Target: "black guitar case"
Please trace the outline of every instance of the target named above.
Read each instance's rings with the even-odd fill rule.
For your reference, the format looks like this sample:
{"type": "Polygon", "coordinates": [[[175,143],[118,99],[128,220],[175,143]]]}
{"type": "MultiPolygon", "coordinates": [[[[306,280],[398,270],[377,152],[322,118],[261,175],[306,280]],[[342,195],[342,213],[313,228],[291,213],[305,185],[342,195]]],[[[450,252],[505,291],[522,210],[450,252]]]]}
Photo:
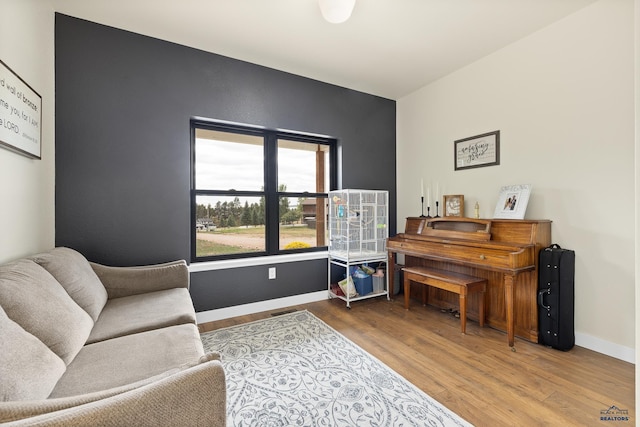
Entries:
{"type": "Polygon", "coordinates": [[[574,250],[562,249],[557,243],[541,250],[539,254],[538,305],[538,323],[539,327],[538,342],[556,349],[566,351],[571,349],[575,343],[574,320],[574,286],[575,254],[574,250]]]}

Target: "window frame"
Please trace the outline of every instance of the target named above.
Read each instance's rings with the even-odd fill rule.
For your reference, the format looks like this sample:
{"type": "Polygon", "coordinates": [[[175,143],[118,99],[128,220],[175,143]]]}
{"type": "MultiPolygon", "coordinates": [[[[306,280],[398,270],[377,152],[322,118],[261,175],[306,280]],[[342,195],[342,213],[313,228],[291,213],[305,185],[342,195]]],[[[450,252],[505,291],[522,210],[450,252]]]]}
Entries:
{"type": "Polygon", "coordinates": [[[299,198],[323,198],[328,199],[329,191],[336,189],[338,172],[337,139],[329,136],[302,132],[279,130],[244,124],[199,118],[192,118],[190,122],[191,143],[190,164],[190,229],[191,262],[201,262],[269,256],[309,252],[326,251],[327,245],[309,248],[284,250],[279,247],[280,232],[279,227],[279,205],[280,197],[299,198]],[[256,197],[265,197],[265,251],[207,256],[197,256],[196,251],[196,205],[197,196],[256,197]],[[264,165],[264,191],[209,190],[197,189],[195,181],[196,173],[196,129],[201,129],[255,136],[262,136],[264,140],[264,153],[263,157],[264,165]],[[277,161],[278,147],[278,141],[283,139],[305,143],[325,145],[329,146],[329,188],[323,193],[278,191],[278,165],[277,161]]]}

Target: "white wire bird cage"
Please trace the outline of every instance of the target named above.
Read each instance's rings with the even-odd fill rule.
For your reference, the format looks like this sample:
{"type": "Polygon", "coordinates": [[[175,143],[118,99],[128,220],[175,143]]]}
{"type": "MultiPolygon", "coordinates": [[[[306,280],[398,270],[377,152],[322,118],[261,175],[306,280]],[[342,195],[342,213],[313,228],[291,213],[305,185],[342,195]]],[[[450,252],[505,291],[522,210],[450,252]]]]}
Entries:
{"type": "Polygon", "coordinates": [[[345,189],[332,191],[329,194],[329,253],[331,257],[348,261],[356,261],[374,258],[386,257],[386,240],[388,236],[388,191],[345,189]]]}

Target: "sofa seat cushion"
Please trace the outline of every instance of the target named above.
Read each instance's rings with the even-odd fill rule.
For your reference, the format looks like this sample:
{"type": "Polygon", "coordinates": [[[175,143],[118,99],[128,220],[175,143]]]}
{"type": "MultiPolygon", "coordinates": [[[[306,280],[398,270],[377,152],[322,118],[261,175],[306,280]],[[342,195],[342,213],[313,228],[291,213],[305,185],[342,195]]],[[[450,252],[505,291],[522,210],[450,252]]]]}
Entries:
{"type": "Polygon", "coordinates": [[[107,303],[95,324],[87,343],[92,343],[127,335],[175,325],[188,323],[196,324],[195,313],[190,295],[186,288],[176,288],[143,294],[111,299],[107,303]]]}
{"type": "Polygon", "coordinates": [[[0,304],[9,318],[40,340],[68,365],[85,343],[94,324],[91,318],[67,293],[51,274],[32,260],[22,259],[0,266],[0,304]]]}
{"type": "Polygon", "coordinates": [[[0,307],[0,401],[45,400],[65,371],[66,367],[65,363],[43,343],[9,318],[0,307]]]}
{"type": "Polygon", "coordinates": [[[71,298],[90,315],[95,322],[107,301],[107,291],[94,271],[86,258],[82,254],[72,249],[63,247],[59,247],[47,252],[32,256],[31,259],[40,265],[50,273],[65,289],[71,298]]]}
{"type": "Polygon", "coordinates": [[[148,378],[179,367],[197,362],[204,353],[198,330],[194,324],[183,324],[121,337],[86,345],[78,354],[59,381],[51,394],[50,398],[66,397],[108,389],[121,386],[148,378]]]}

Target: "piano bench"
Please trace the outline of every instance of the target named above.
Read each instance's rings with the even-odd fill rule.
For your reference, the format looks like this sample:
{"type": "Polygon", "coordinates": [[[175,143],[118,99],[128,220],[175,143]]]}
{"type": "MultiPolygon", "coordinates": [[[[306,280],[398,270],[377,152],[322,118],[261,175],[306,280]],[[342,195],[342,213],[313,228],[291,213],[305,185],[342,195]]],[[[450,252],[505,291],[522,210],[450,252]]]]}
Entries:
{"type": "MultiPolygon", "coordinates": [[[[466,332],[466,310],[467,306],[466,299],[467,294],[476,292],[480,292],[479,303],[479,324],[483,328],[485,314],[484,293],[486,289],[487,280],[485,279],[450,271],[436,269],[418,266],[403,267],[404,281],[404,289],[405,309],[409,309],[410,285],[411,281],[419,283],[452,292],[459,295],[461,330],[464,335],[466,332]]],[[[423,303],[426,303],[426,292],[423,292],[423,303]]]]}

